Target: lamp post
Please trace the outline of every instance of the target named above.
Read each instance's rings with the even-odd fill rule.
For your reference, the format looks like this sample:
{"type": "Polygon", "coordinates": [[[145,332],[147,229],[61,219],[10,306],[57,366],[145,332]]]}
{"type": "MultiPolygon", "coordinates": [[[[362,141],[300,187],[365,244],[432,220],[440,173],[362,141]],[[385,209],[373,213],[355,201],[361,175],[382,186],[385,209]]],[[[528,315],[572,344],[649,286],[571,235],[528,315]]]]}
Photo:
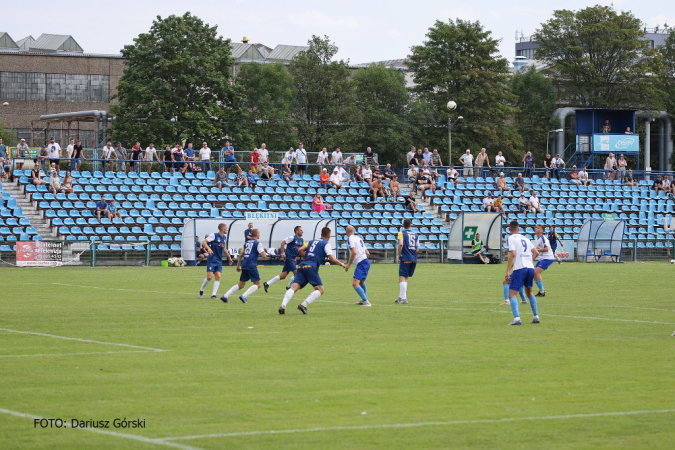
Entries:
{"type": "Polygon", "coordinates": [[[448,118],[448,159],[447,164],[448,166],[452,164],[451,157],[452,139],[451,135],[452,131],[452,129],[454,126],[458,121],[463,119],[463,116],[458,116],[456,120],[453,123],[452,118],[448,118]]]}
{"type": "Polygon", "coordinates": [[[551,130],[550,129],[547,133],[547,155],[549,152],[549,146],[550,134],[551,132],[558,133],[564,132],[564,129],[560,128],[559,129],[551,130]]]}

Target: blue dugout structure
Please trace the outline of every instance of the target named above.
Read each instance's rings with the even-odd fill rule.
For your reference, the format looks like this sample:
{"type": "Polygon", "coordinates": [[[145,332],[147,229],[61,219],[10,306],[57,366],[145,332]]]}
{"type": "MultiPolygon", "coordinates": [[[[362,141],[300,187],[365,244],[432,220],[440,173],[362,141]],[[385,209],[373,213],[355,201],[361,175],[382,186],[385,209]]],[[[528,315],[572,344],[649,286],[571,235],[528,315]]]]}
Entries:
{"type": "Polygon", "coordinates": [[[579,232],[577,242],[577,260],[585,262],[620,262],[625,228],[625,222],[622,220],[589,220],[583,224],[579,232]]]}

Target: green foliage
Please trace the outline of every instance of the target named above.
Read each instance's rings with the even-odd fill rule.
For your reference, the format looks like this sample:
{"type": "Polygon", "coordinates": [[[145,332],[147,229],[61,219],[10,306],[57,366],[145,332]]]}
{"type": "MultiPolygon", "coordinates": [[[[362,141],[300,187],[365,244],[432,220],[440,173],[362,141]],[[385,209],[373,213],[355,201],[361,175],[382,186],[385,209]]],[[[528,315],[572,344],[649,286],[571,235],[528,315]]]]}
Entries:
{"type": "Polygon", "coordinates": [[[336,61],[332,60],[338,50],[337,46],[329,40],[328,36],[320,37],[314,36],[308,41],[309,49],[296,55],[289,66],[289,70],[294,82],[295,103],[292,116],[297,122],[298,136],[304,143],[306,148],[315,149],[325,146],[329,147],[342,146],[344,154],[352,150],[362,129],[361,113],[355,107],[352,85],[349,79],[350,73],[346,62],[342,60],[336,61]]]}
{"type": "Polygon", "coordinates": [[[425,103],[430,105],[436,110],[437,126],[428,129],[429,135],[433,136],[431,143],[447,149],[447,121],[460,115],[464,118],[453,130],[453,156],[456,160],[465,148],[496,147],[500,150],[511,151],[520,144],[519,139],[507,131],[504,122],[512,114],[512,101],[508,89],[509,70],[507,61],[497,56],[498,40],[492,38],[490,31],[485,31],[480,22],[458,20],[445,22],[438,21],[429,30],[425,44],[413,47],[409,58],[416,85],[413,90],[425,103]],[[457,111],[448,112],[445,106],[450,99],[458,103],[457,111]],[[508,133],[516,139],[504,139],[508,133]]]}
{"type": "Polygon", "coordinates": [[[644,34],[642,23],[629,12],[617,13],[613,8],[598,5],[577,11],[555,10],[553,17],[536,32],[535,39],[540,45],[536,57],[549,65],[548,71],[567,102],[574,106],[601,108],[632,108],[652,110],[661,109],[663,94],[656,78],[646,75],[655,72],[657,62],[656,51],[649,48],[648,41],[640,39],[644,34]]]}
{"type": "Polygon", "coordinates": [[[665,107],[671,117],[675,117],[675,33],[671,33],[667,39],[665,45],[659,48],[660,59],[661,65],[659,73],[662,85],[666,93],[665,100],[665,107]]]}
{"type": "Polygon", "coordinates": [[[283,150],[297,143],[297,136],[291,131],[292,127],[290,116],[293,99],[293,81],[284,63],[274,64],[242,64],[235,82],[240,86],[245,96],[245,105],[252,120],[248,125],[256,145],[266,143],[268,149],[283,150]]]}
{"type": "Polygon", "coordinates": [[[0,120],[0,136],[3,140],[4,145],[9,149],[10,147],[14,147],[18,144],[17,133],[12,129],[8,128],[2,120],[0,120]]]}
{"type": "Polygon", "coordinates": [[[224,143],[227,135],[240,146],[250,145],[251,140],[242,127],[246,117],[241,89],[229,82],[233,64],[229,41],[217,36],[217,27],[211,27],[188,12],[181,16],[157,17],[148,33],[143,33],[134,39],[134,44],[125,46],[122,51],[127,67],[119,83],[116,97],[119,102],[110,109],[117,116],[114,125],[114,139],[128,143],[137,140],[171,144],[185,140],[189,141],[206,140],[213,149],[224,143]]]}
{"type": "MultiPolygon", "coordinates": [[[[551,115],[556,107],[556,94],[551,81],[532,66],[528,70],[516,73],[513,77],[511,83],[511,90],[516,99],[515,126],[523,141],[523,151],[532,151],[536,160],[540,161],[545,155],[547,133],[551,128],[551,115]]],[[[520,161],[520,159],[512,159],[505,155],[511,162],[520,161]]]]}

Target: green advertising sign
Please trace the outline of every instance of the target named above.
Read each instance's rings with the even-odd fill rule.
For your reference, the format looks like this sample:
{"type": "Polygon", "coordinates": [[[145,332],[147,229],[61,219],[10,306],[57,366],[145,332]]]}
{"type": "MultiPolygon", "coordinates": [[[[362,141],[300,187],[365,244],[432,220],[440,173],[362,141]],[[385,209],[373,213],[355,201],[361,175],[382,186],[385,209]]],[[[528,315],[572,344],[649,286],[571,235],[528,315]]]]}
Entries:
{"type": "Polygon", "coordinates": [[[471,226],[467,226],[464,228],[463,237],[464,235],[464,240],[473,240],[477,232],[478,228],[479,227],[471,226]]]}

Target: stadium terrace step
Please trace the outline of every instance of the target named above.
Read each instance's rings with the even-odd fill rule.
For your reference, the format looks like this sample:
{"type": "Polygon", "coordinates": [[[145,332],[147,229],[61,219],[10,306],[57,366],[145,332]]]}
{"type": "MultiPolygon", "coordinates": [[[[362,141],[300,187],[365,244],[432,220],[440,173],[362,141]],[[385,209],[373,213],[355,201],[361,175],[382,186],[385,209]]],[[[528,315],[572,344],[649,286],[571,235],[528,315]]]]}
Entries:
{"type": "Polygon", "coordinates": [[[38,236],[45,238],[51,238],[56,237],[56,234],[50,225],[49,221],[43,217],[43,213],[39,211],[36,204],[30,200],[28,194],[24,192],[24,188],[16,182],[3,182],[2,186],[4,191],[10,194],[16,201],[17,206],[22,208],[24,217],[29,220],[31,225],[36,231],[38,236]]]}

